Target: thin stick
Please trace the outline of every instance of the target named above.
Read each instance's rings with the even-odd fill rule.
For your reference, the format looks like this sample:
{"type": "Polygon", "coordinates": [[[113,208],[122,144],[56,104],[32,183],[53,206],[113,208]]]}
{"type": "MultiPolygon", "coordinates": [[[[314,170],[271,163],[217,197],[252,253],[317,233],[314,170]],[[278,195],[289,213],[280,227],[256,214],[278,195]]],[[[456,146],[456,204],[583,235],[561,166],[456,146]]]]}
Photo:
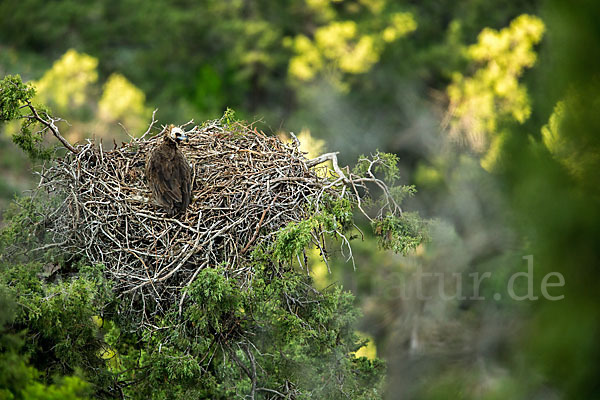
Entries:
{"type": "Polygon", "coordinates": [[[33,114],[35,119],[49,129],[50,129],[54,136],[69,150],[76,155],[78,152],[60,133],[54,122],[59,120],[52,119],[47,115],[49,121],[44,120],[38,113],[34,106],[32,105],[30,101],[27,101],[27,106],[33,114]]]}

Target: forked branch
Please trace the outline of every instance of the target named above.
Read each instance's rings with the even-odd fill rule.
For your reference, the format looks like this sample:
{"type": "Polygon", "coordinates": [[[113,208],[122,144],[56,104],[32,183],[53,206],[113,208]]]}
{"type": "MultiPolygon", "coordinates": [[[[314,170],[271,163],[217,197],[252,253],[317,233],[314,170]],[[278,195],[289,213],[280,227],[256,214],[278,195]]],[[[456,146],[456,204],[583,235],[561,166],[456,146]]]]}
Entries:
{"type": "Polygon", "coordinates": [[[59,129],[54,123],[61,120],[60,118],[53,118],[46,113],[47,120],[41,117],[36,109],[28,99],[26,105],[31,111],[33,115],[31,117],[43,125],[52,132],[52,133],[63,145],[67,149],[75,154],[79,152],[61,135],[59,129]]]}

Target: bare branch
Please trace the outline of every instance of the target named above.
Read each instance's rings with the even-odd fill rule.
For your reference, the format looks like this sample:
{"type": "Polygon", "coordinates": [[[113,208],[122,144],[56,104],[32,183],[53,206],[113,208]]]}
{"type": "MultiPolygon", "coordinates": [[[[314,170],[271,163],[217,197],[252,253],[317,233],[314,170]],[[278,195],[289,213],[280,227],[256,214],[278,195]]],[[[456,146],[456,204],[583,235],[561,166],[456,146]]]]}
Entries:
{"type": "Polygon", "coordinates": [[[55,122],[61,119],[54,119],[48,116],[48,121],[44,120],[39,114],[35,107],[31,103],[30,101],[27,101],[27,106],[31,111],[36,120],[49,129],[50,129],[54,136],[69,150],[76,155],[78,152],[60,133],[58,128],[56,127],[55,122]]]}
{"type": "Polygon", "coordinates": [[[258,387],[260,388],[256,388],[257,391],[261,391],[268,392],[275,394],[281,397],[282,398],[287,398],[289,397],[273,389],[258,387]]]}
{"type": "Polygon", "coordinates": [[[148,128],[140,138],[140,140],[144,138],[150,132],[154,125],[158,120],[155,119],[156,112],[158,111],[158,108],[155,108],[152,114],[152,120],[148,128]]]}
{"type": "Polygon", "coordinates": [[[306,162],[306,165],[310,168],[327,161],[332,161],[333,168],[335,173],[345,182],[343,183],[349,183],[348,179],[341,169],[338,164],[337,155],[340,152],[330,152],[332,153],[327,153],[319,156],[306,162]]]}

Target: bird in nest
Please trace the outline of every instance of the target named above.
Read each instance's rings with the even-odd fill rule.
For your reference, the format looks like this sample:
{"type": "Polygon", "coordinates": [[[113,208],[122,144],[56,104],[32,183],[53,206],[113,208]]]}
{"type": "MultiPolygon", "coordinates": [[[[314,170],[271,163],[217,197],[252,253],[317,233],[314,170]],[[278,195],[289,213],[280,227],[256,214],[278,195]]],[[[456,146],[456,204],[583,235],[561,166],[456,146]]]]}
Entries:
{"type": "Polygon", "coordinates": [[[170,216],[174,215],[180,212],[184,212],[189,205],[191,200],[191,193],[192,179],[191,168],[184,155],[178,147],[178,143],[189,140],[182,129],[171,124],[166,129],[160,144],[151,151],[147,159],[145,169],[146,178],[154,199],[156,203],[164,208],[170,216]]]}

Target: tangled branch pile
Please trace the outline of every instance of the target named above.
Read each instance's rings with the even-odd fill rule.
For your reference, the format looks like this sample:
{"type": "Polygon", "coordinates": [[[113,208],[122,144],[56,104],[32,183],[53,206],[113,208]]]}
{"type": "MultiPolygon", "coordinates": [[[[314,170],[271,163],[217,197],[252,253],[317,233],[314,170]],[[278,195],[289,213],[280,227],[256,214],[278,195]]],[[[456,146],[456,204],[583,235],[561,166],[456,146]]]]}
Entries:
{"type": "MultiPolygon", "coordinates": [[[[92,262],[104,265],[119,294],[129,299],[130,311],[135,314],[139,323],[149,327],[153,326],[153,317],[178,307],[180,313],[185,300],[185,290],[205,267],[224,265],[230,277],[238,280],[242,286],[248,286],[254,276],[249,261],[252,247],[274,240],[274,235],[287,224],[304,220],[310,207],[329,195],[357,199],[359,187],[366,183],[339,169],[334,153],[308,161],[295,144],[286,144],[276,137],[268,137],[249,126],[238,123],[226,123],[221,119],[193,127],[186,132],[190,142],[179,146],[193,169],[193,200],[185,213],[171,218],[152,201],[144,175],[146,155],[158,144],[161,134],[148,139],[145,135],[109,152],[90,141],[43,171],[39,189],[65,200],[51,215],[49,229],[56,243],[69,252],[83,255],[92,262]],[[316,172],[314,167],[329,159],[335,162],[327,177],[316,172]]],[[[401,212],[392,198],[386,205],[393,212],[401,212]]],[[[378,184],[379,180],[372,174],[364,179],[378,184]]],[[[314,233],[314,239],[319,244],[323,230],[314,233]]]]}

